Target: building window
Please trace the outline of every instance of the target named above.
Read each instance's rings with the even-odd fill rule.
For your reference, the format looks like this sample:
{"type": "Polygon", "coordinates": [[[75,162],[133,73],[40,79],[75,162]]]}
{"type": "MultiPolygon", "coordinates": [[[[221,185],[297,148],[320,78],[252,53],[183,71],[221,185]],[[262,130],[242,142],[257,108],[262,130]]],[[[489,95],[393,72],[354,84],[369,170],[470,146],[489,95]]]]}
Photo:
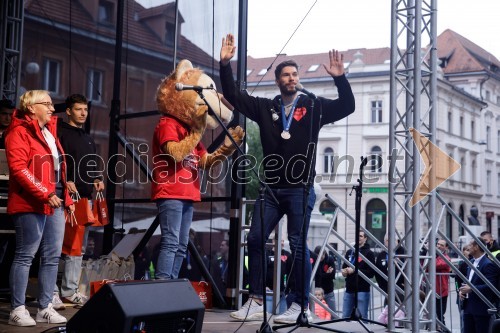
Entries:
{"type": "Polygon", "coordinates": [[[311,65],[308,69],[307,72],[314,72],[318,69],[320,65],[316,64],[315,65],[311,65]]]}
{"type": "Polygon", "coordinates": [[[371,123],[381,123],[382,121],[382,101],[380,100],[376,100],[378,101],[372,101],[371,104],[371,123]]]}
{"type": "Polygon", "coordinates": [[[365,217],[366,225],[367,230],[377,239],[382,242],[386,233],[387,219],[387,207],[385,203],[380,199],[376,198],[377,199],[371,199],[366,205],[366,213],[365,217]]]}
{"type": "Polygon", "coordinates": [[[471,121],[471,140],[474,141],[475,141],[476,137],[475,139],[475,122],[473,121],[471,121]]]}
{"type": "Polygon", "coordinates": [[[486,149],[489,151],[491,151],[491,130],[490,126],[487,126],[486,129],[486,149]]]}
{"type": "Polygon", "coordinates": [[[166,21],[165,28],[165,45],[171,47],[173,47],[175,42],[175,26],[173,23],[167,22],[166,21]]]}
{"type": "Polygon", "coordinates": [[[461,166],[460,173],[460,182],[462,183],[462,187],[465,187],[466,176],[465,159],[464,157],[461,157],[460,162],[461,166]]]}
{"type": "Polygon", "coordinates": [[[476,160],[474,159],[471,164],[472,168],[472,184],[477,184],[477,166],[476,160]]]}
{"type": "Polygon", "coordinates": [[[488,170],[486,172],[486,192],[487,194],[491,194],[491,172],[492,171],[488,170]]]}
{"type": "Polygon", "coordinates": [[[500,153],[500,130],[498,131],[497,132],[497,152],[500,153]]]}
{"type": "Polygon", "coordinates": [[[490,101],[490,91],[486,91],[485,98],[487,101],[490,101]]]}
{"type": "Polygon", "coordinates": [[[464,120],[463,116],[460,116],[460,121],[459,119],[460,123],[459,125],[460,127],[460,135],[463,139],[464,135],[464,120]]]}
{"type": "Polygon", "coordinates": [[[103,73],[100,71],[93,69],[89,69],[88,73],[87,90],[87,96],[88,100],[99,103],[102,102],[102,91],[103,77],[103,73]]]}
{"type": "Polygon", "coordinates": [[[368,165],[370,168],[371,172],[378,173],[382,172],[382,149],[378,146],[374,146],[371,150],[370,155],[368,158],[368,165]]]}
{"type": "Polygon", "coordinates": [[[453,125],[452,122],[452,113],[450,112],[448,112],[448,133],[452,134],[453,125]]]}
{"type": "MultiPolygon", "coordinates": [[[[459,206],[459,217],[461,221],[465,222],[465,209],[463,204],[459,206]]],[[[465,227],[464,229],[460,223],[459,226],[459,236],[463,236],[465,233],[465,227]]],[[[466,244],[461,244],[462,246],[466,244]]]]}
{"type": "Polygon", "coordinates": [[[326,173],[333,173],[334,167],[334,151],[332,148],[328,147],[324,149],[324,165],[323,172],[326,173]]]}
{"type": "Polygon", "coordinates": [[[258,74],[260,76],[265,75],[267,73],[267,69],[265,68],[263,69],[261,69],[258,74]]]}
{"type": "Polygon", "coordinates": [[[45,70],[44,73],[44,81],[43,88],[48,91],[59,95],[60,81],[61,67],[61,63],[58,61],[50,59],[46,59],[44,63],[45,70]]]}
{"type": "Polygon", "coordinates": [[[497,195],[500,196],[500,173],[497,173],[497,195]]]}
{"type": "Polygon", "coordinates": [[[98,22],[102,24],[106,24],[109,25],[113,23],[113,4],[112,2],[104,1],[99,1],[98,16],[98,22]]]}

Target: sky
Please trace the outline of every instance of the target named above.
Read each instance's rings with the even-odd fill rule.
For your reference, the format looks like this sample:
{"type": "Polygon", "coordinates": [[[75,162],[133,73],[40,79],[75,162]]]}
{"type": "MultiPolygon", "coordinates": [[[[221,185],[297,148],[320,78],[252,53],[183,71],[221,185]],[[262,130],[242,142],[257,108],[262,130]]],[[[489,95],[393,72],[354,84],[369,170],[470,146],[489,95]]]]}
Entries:
{"type": "MultiPolygon", "coordinates": [[[[326,52],[331,49],[345,50],[357,48],[369,48],[390,47],[391,21],[391,0],[248,0],[249,5],[247,54],[253,57],[270,57],[282,52],[290,55],[320,53],[326,52]]],[[[437,0],[437,35],[449,28],[465,37],[500,59],[500,0],[437,0]]],[[[183,34],[205,50],[217,58],[220,46],[220,38],[227,32],[237,33],[235,23],[238,16],[230,14],[237,4],[237,0],[179,0],[179,7],[182,15],[186,16],[198,9],[215,4],[219,11],[224,11],[232,18],[217,23],[219,30],[216,34],[216,46],[212,49],[211,35],[199,28],[185,23],[183,27],[183,34]]],[[[209,11],[205,9],[193,20],[202,24],[210,24],[211,15],[205,15],[209,11]]],[[[136,0],[146,7],[171,2],[171,0],[136,0]]],[[[428,43],[423,34],[422,47],[428,43]]],[[[428,4],[432,0],[426,0],[428,4]]]]}
{"type": "MultiPolygon", "coordinates": [[[[279,53],[302,19],[306,17],[300,27],[282,52],[290,55],[326,52],[330,49],[344,50],[358,48],[390,47],[391,25],[391,0],[249,0],[249,12],[248,55],[255,57],[272,56],[279,53]],[[306,14],[312,6],[310,13],[306,14]]],[[[467,38],[500,59],[500,0],[437,0],[437,35],[449,28],[467,38]]],[[[422,40],[423,47],[428,41],[422,40]]]]}

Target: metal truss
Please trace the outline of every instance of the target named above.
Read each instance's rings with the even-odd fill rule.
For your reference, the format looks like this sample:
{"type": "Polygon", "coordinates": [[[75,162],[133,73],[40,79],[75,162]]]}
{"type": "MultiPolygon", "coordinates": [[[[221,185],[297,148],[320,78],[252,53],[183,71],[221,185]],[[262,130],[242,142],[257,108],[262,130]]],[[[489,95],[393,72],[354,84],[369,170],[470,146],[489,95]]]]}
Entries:
{"type": "Polygon", "coordinates": [[[21,51],[22,47],[24,2],[23,0],[8,0],[1,2],[0,9],[0,29],[1,57],[0,62],[1,66],[0,71],[0,86],[1,98],[7,98],[16,102],[20,84],[21,51]]]}
{"type": "MultiPolygon", "coordinates": [[[[389,184],[389,212],[388,216],[389,248],[389,263],[403,260],[405,286],[404,303],[407,316],[406,328],[416,333],[423,329],[436,331],[435,256],[423,253],[435,254],[435,236],[440,224],[435,222],[435,211],[436,195],[434,190],[421,201],[412,207],[411,200],[413,194],[427,193],[433,188],[432,184],[434,169],[432,165],[428,166],[430,182],[424,183],[422,187],[417,187],[423,171],[421,166],[419,149],[413,141],[411,129],[415,129],[432,143],[435,139],[436,99],[436,68],[437,62],[436,39],[436,1],[409,0],[403,1],[392,0],[391,15],[390,134],[389,132],[391,157],[397,156],[397,160],[391,160],[391,169],[393,182],[389,184]],[[406,250],[406,254],[396,256],[395,251],[399,241],[406,250]],[[427,49],[422,49],[422,39],[430,45],[427,49]],[[425,300],[420,301],[420,291],[425,291],[425,300]],[[427,241],[429,245],[428,252],[421,249],[427,241]]],[[[389,265],[388,279],[389,331],[394,331],[394,318],[397,294],[396,289],[396,265],[389,265]]],[[[424,145],[420,150],[432,153],[428,146],[424,145]]]]}

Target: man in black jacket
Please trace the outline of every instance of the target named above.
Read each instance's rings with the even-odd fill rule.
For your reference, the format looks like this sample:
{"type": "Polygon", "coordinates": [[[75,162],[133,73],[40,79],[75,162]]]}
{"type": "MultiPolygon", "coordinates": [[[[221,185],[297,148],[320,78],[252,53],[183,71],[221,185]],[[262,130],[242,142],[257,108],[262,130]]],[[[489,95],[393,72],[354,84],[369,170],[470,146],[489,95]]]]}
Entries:
{"type": "MultiPolygon", "coordinates": [[[[375,263],[376,267],[388,277],[388,270],[389,264],[387,251],[383,250],[377,255],[375,263]]],[[[398,263],[396,267],[396,271],[397,285],[402,289],[404,289],[404,278],[400,268],[404,259],[398,258],[398,263]]],[[[387,293],[388,287],[388,282],[386,278],[376,272],[375,273],[375,277],[378,284],[381,289],[387,293]]],[[[405,250],[399,243],[396,249],[396,256],[405,255],[405,250]]],[[[384,239],[385,246],[388,247],[388,235],[386,235],[384,239]]],[[[400,301],[402,301],[404,295],[398,292],[397,293],[399,297],[400,301]]]]}
{"type": "MultiPolygon", "coordinates": [[[[358,282],[356,285],[356,277],[354,268],[344,263],[342,266],[342,274],[346,279],[346,289],[344,294],[343,307],[343,317],[348,318],[350,317],[354,308],[355,294],[356,290],[358,293],[358,308],[361,314],[362,318],[368,319],[368,309],[370,301],[370,284],[361,277],[358,277],[358,282]]],[[[353,250],[349,249],[344,257],[354,266],[357,259],[359,272],[360,271],[370,279],[374,277],[374,270],[369,265],[361,256],[362,255],[373,264],[375,260],[375,256],[367,242],[367,237],[363,231],[360,231],[359,238],[359,258],[355,258],[353,250]]]]}
{"type": "MultiPolygon", "coordinates": [[[[84,127],[88,114],[88,103],[86,97],[78,94],[70,95],[66,100],[66,113],[68,117],[68,122],[63,122],[60,118],[58,125],[57,134],[66,156],[67,168],[67,185],[70,193],[77,193],[83,198],[91,199],[93,190],[100,191],[104,191],[104,186],[101,173],[95,168],[98,163],[96,152],[96,146],[92,137],[84,131],[84,127]]],[[[82,260],[82,255],[76,256],[70,256],[63,253],[62,258],[64,262],[64,270],[61,285],[61,295],[63,301],[74,304],[81,305],[86,302],[87,297],[79,292],[78,285],[81,272],[82,260]]],[[[64,305],[56,291],[53,298],[53,305],[55,309],[63,309],[64,305]]],[[[86,245],[86,241],[88,234],[88,228],[85,232],[83,247],[83,252],[86,245]]],[[[90,221],[78,221],[79,224],[85,224],[90,221]]]]}
{"type": "MultiPolygon", "coordinates": [[[[335,269],[335,258],[328,255],[326,249],[325,249],[320,260],[318,268],[315,275],[315,286],[324,289],[324,299],[329,307],[332,311],[336,311],[335,297],[334,292],[334,282],[336,270],[335,269]]],[[[318,256],[321,249],[321,246],[317,246],[314,251],[318,256]]],[[[315,262],[312,264],[315,265],[315,262]]]]}
{"type": "MultiPolygon", "coordinates": [[[[267,239],[274,228],[283,216],[287,214],[287,229],[291,252],[295,260],[291,274],[295,277],[293,292],[287,296],[287,302],[291,302],[291,306],[284,314],[274,317],[274,323],[295,323],[301,312],[301,302],[307,309],[311,266],[309,260],[310,254],[306,244],[303,244],[301,234],[305,215],[305,229],[307,234],[311,214],[316,198],[313,187],[305,189],[304,185],[309,179],[309,167],[315,168],[311,160],[306,160],[315,150],[321,126],[340,120],[355,111],[355,102],[353,94],[344,72],[343,55],[337,50],[330,50],[329,55],[329,64],[324,66],[325,70],[333,79],[338,91],[339,99],[312,98],[311,94],[299,94],[296,88],[299,83],[298,64],[291,60],[284,61],[277,66],[274,73],[276,83],[281,93],[273,99],[254,97],[239,90],[234,81],[230,63],[236,49],[234,35],[228,34],[222,43],[220,62],[221,81],[224,97],[240,112],[257,123],[259,127],[264,158],[263,162],[265,179],[278,203],[273,200],[270,193],[266,193],[263,203],[256,202],[251,227],[248,237],[249,271],[249,299],[239,311],[231,313],[231,317],[238,320],[259,320],[263,319],[262,294],[262,284],[264,280],[262,269],[261,228],[264,227],[264,239],[267,239]],[[261,205],[264,210],[261,223],[261,205]]],[[[308,321],[312,318],[307,310],[308,321]]]]}

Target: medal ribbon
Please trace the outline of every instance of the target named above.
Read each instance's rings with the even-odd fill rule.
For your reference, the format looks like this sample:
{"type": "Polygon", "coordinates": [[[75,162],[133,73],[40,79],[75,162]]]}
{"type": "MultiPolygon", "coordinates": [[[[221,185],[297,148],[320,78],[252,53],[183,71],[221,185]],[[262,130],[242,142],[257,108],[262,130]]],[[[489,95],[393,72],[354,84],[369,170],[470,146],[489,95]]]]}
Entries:
{"type": "Polygon", "coordinates": [[[281,109],[282,119],[283,129],[285,132],[289,132],[289,131],[293,117],[293,113],[295,109],[295,107],[299,99],[299,96],[297,96],[294,100],[292,105],[291,110],[287,118],[283,101],[281,99],[281,109]]]}

